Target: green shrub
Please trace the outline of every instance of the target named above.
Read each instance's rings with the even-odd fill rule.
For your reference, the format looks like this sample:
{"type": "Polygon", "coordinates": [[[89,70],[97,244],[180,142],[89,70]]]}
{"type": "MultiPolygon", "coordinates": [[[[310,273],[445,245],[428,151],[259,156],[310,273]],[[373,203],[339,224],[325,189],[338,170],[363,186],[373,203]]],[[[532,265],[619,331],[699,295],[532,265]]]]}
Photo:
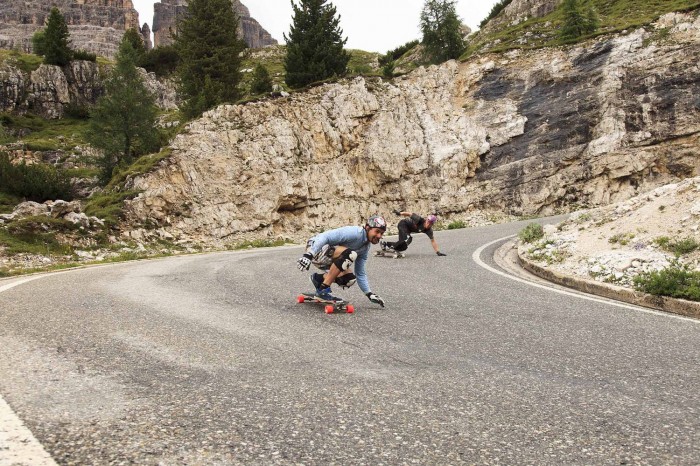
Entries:
{"type": "Polygon", "coordinates": [[[86,203],[84,211],[87,216],[95,216],[103,220],[107,227],[117,224],[123,215],[123,202],[128,199],[132,199],[140,192],[132,190],[121,192],[105,192],[91,196],[86,203]]]}
{"type": "Polygon", "coordinates": [[[236,243],[233,248],[237,250],[244,249],[253,248],[270,247],[281,246],[287,243],[285,242],[287,241],[280,239],[273,240],[269,239],[260,239],[256,240],[247,240],[240,243],[236,243]]]}
{"type": "Polygon", "coordinates": [[[269,73],[267,69],[264,65],[258,64],[255,68],[253,73],[251,87],[251,94],[255,95],[264,94],[272,92],[272,80],[269,73]]]}
{"type": "Polygon", "coordinates": [[[419,40],[413,40],[405,44],[387,52],[387,53],[379,58],[379,65],[382,66],[394,61],[401,57],[407,52],[415,47],[419,44],[419,40]]]}
{"type": "Polygon", "coordinates": [[[73,60],[82,60],[86,61],[95,62],[97,61],[97,55],[94,53],[86,51],[81,49],[82,50],[73,50],[72,52],[72,56],[73,60]]]}
{"type": "Polygon", "coordinates": [[[524,229],[520,231],[518,235],[521,240],[526,243],[531,243],[540,239],[544,236],[544,232],[543,228],[540,224],[534,223],[529,223],[524,229]]]}
{"type": "Polygon", "coordinates": [[[694,238],[690,237],[677,241],[672,241],[669,237],[663,236],[655,239],[654,242],[663,249],[674,254],[674,255],[679,256],[690,253],[700,248],[700,244],[694,238]]]}
{"type": "Polygon", "coordinates": [[[460,220],[456,220],[451,222],[447,225],[447,229],[449,230],[466,228],[466,224],[464,221],[460,220]]]}
{"type": "Polygon", "coordinates": [[[175,47],[171,45],[157,47],[148,51],[139,58],[138,66],[142,67],[148,71],[154,73],[159,77],[164,77],[172,75],[177,67],[179,60],[179,56],[175,47]]]}
{"type": "Polygon", "coordinates": [[[60,243],[56,237],[56,232],[65,232],[74,231],[78,226],[68,221],[47,216],[35,216],[33,217],[26,217],[9,223],[5,229],[0,229],[0,241],[6,248],[6,253],[10,255],[24,253],[48,255],[55,254],[72,254],[72,247],[60,243]]]}
{"type": "Polygon", "coordinates": [[[665,296],[696,301],[700,301],[700,272],[692,270],[689,265],[674,261],[670,266],[662,270],[640,274],[634,278],[634,285],[637,290],[654,295],[661,296],[665,296]]]}
{"type": "Polygon", "coordinates": [[[27,165],[24,161],[16,166],[11,163],[7,154],[0,153],[0,185],[5,193],[38,202],[59,199],[70,201],[74,196],[73,189],[69,177],[62,171],[51,166],[40,164],[27,165]]]}

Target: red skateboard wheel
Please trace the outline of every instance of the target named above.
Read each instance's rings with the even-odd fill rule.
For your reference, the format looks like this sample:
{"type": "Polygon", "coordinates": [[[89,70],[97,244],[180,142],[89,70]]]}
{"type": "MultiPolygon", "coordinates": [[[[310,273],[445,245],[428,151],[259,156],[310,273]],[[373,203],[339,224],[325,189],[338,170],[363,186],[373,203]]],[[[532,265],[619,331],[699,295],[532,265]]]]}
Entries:
{"type": "Polygon", "coordinates": [[[325,306],[325,312],[326,314],[330,314],[333,313],[334,308],[335,307],[329,304],[325,306]]]}
{"type": "Polygon", "coordinates": [[[303,295],[299,295],[297,298],[297,302],[299,303],[303,303],[305,300],[305,299],[303,295]]]}
{"type": "Polygon", "coordinates": [[[355,310],[353,305],[348,305],[346,308],[346,312],[349,313],[354,313],[355,310]]]}

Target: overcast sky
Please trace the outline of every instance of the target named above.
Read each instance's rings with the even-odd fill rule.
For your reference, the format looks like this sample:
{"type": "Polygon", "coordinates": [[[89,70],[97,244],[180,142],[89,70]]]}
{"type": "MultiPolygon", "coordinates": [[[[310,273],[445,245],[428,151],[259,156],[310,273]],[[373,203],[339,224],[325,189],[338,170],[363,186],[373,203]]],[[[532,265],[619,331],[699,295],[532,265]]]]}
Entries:
{"type": "MultiPolygon", "coordinates": [[[[346,48],[384,53],[412,40],[421,38],[419,27],[420,12],[424,4],[424,0],[331,0],[340,16],[340,26],[343,31],[343,36],[348,38],[346,48]]],[[[251,16],[281,44],[284,44],[283,33],[288,34],[292,18],[291,0],[242,0],[243,4],[250,10],[251,16]]],[[[463,22],[476,31],[479,24],[489,13],[497,0],[457,0],[456,5],[458,14],[463,22]]],[[[153,0],[131,0],[138,12],[141,25],[146,22],[152,28],[153,0]]]]}

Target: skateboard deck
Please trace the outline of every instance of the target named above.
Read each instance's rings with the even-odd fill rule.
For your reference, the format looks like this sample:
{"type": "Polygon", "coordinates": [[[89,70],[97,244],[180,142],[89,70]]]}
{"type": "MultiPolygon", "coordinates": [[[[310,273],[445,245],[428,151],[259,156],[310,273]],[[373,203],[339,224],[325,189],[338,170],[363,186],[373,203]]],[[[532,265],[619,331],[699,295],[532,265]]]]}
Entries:
{"type": "Polygon", "coordinates": [[[378,250],[375,252],[375,256],[380,257],[391,257],[395,259],[401,258],[405,258],[405,256],[403,253],[394,251],[386,251],[378,250]]]}
{"type": "Polygon", "coordinates": [[[317,303],[326,304],[324,309],[326,314],[330,314],[336,311],[343,311],[347,313],[354,313],[354,306],[348,302],[344,300],[332,301],[334,300],[325,300],[318,297],[313,294],[307,293],[301,293],[297,298],[298,303],[312,302],[317,303]]]}

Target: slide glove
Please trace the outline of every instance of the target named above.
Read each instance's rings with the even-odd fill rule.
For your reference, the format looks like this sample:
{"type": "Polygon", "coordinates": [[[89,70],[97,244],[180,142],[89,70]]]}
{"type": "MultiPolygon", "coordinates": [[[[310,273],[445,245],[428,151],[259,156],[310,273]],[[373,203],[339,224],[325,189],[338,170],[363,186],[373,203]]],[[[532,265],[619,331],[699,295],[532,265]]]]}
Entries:
{"type": "Polygon", "coordinates": [[[397,209],[395,209],[392,211],[395,215],[399,215],[399,216],[401,215],[401,211],[397,209]]]}
{"type": "Polygon", "coordinates": [[[446,256],[446,254],[439,251],[435,253],[438,255],[436,256],[446,256]]]}
{"type": "Polygon", "coordinates": [[[372,292],[367,292],[366,295],[372,303],[374,303],[379,304],[383,308],[385,304],[383,299],[378,295],[372,292]]]}
{"type": "Polygon", "coordinates": [[[298,259],[297,263],[299,270],[303,272],[309,270],[313,256],[309,253],[305,253],[302,257],[298,259]]]}

